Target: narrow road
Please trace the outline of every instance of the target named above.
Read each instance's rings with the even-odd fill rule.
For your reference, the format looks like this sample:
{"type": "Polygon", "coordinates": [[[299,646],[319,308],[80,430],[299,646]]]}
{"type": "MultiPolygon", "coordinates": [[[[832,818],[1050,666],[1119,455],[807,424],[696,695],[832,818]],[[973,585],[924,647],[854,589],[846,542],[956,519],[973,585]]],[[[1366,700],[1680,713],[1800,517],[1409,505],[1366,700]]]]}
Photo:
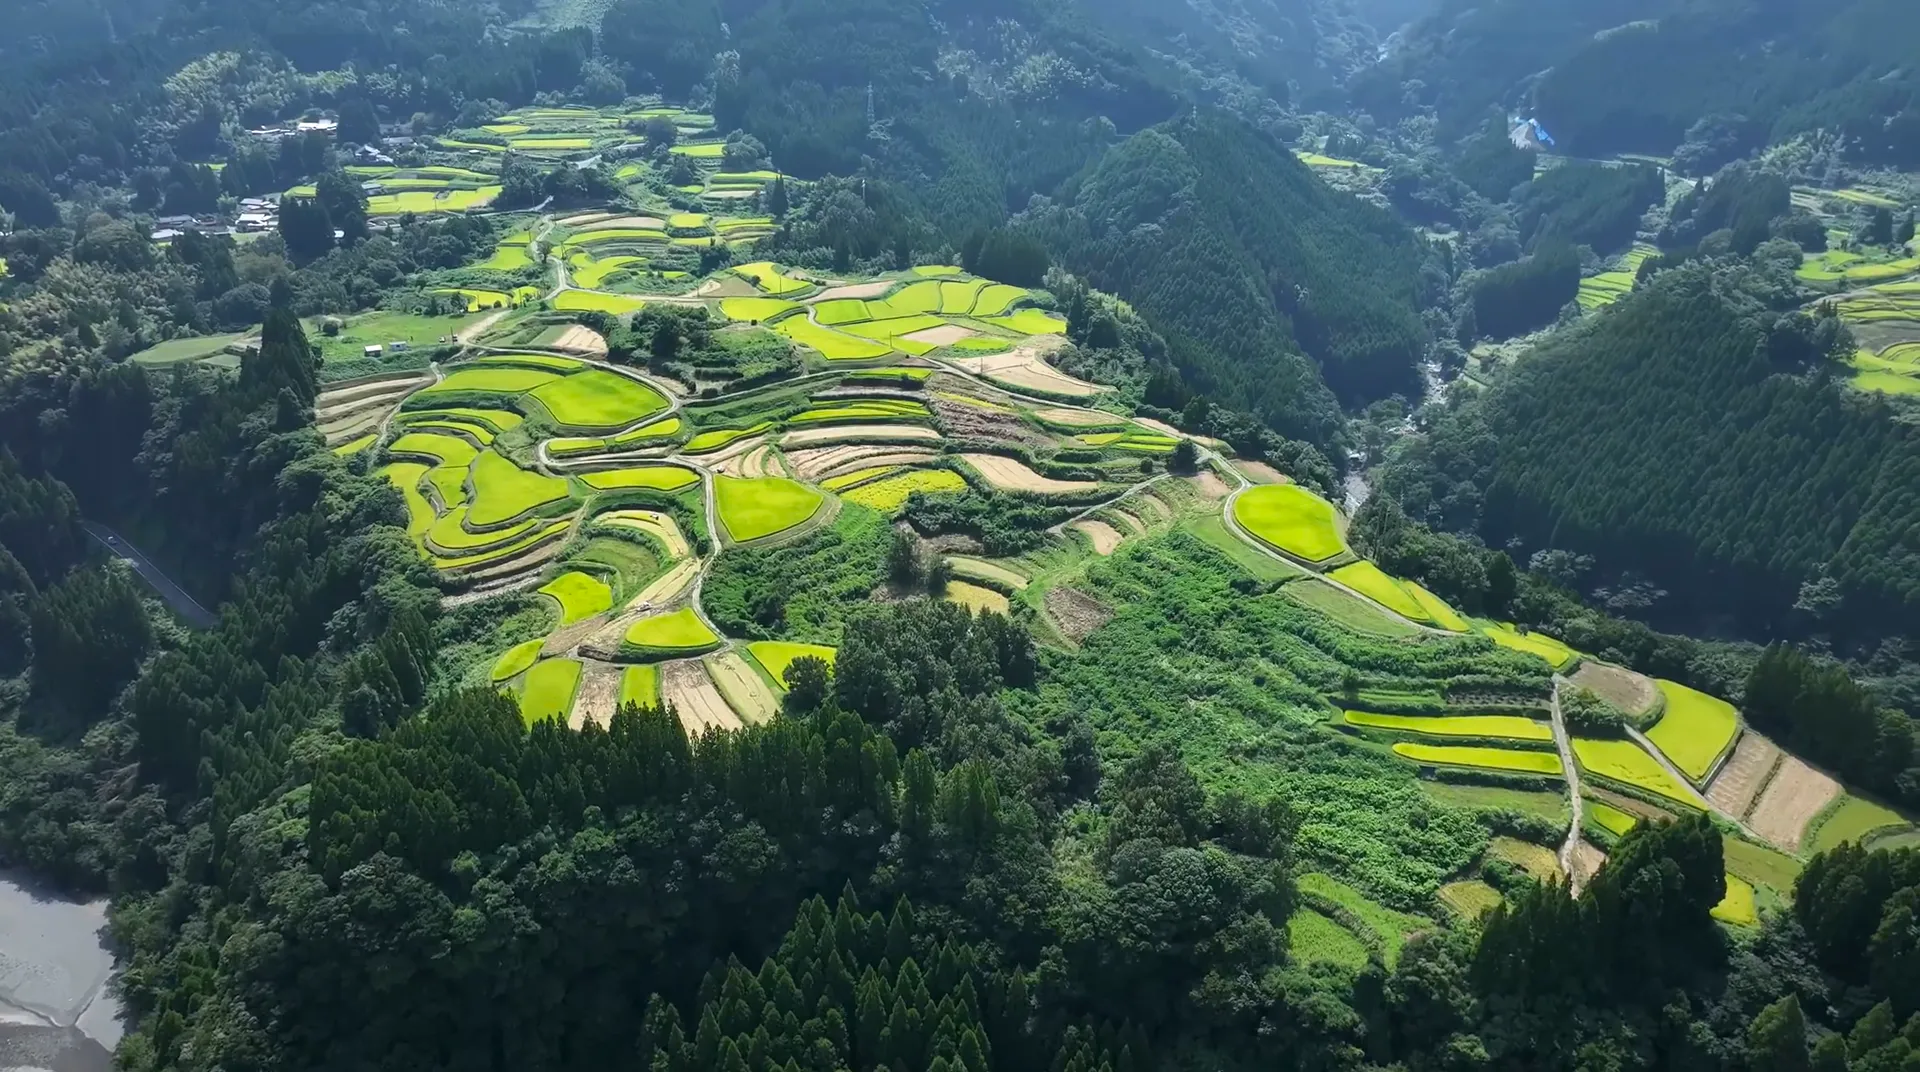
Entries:
{"type": "Polygon", "coordinates": [[[1583,817],[1583,801],[1579,773],[1560,705],[1560,691],[1564,678],[1555,673],[1550,701],[1550,717],[1556,746],[1568,785],[1571,820],[1568,833],[1559,853],[1559,863],[1564,874],[1568,876],[1570,892],[1575,896],[1579,894],[1584,880],[1575,867],[1577,852],[1582,837],[1583,817]]]}
{"type": "Polygon", "coordinates": [[[1120,503],[1172,475],[1165,471],[1144,481],[1134,484],[1115,497],[1093,505],[1082,510],[1060,523],[1046,530],[1049,534],[1057,536],[1063,535],[1066,528],[1079,521],[1083,520],[1100,511],[1120,503]]]}
{"type": "Polygon", "coordinates": [[[89,534],[112,554],[129,564],[134,571],[147,581],[180,616],[195,628],[207,629],[217,625],[218,616],[204,607],[169,577],[136,548],[106,526],[93,522],[82,522],[89,534]]]}

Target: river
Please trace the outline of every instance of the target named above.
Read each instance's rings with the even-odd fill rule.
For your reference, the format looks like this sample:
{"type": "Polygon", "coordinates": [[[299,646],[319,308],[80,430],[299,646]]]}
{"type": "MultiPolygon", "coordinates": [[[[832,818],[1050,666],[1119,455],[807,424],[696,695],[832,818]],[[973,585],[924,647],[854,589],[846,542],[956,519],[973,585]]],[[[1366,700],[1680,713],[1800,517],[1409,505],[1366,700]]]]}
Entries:
{"type": "Polygon", "coordinates": [[[78,902],[45,891],[20,873],[0,871],[0,1069],[9,1072],[111,1072],[111,1053],[123,1034],[118,1000],[107,989],[114,958],[105,945],[106,901],[78,902]]]}

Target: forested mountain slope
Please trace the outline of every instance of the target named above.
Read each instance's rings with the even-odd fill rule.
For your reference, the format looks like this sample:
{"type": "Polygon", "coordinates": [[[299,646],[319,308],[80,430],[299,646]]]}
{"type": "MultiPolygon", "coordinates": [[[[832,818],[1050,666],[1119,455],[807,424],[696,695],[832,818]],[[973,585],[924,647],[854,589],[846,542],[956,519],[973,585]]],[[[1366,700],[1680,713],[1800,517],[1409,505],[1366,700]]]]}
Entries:
{"type": "Polygon", "coordinates": [[[1113,148],[1067,186],[1058,203],[1031,211],[1021,225],[1100,286],[1133,301],[1166,331],[1175,362],[1199,389],[1264,416],[1285,434],[1328,444],[1339,416],[1334,395],[1366,400],[1410,388],[1424,341],[1418,314],[1421,248],[1409,229],[1385,212],[1328,189],[1282,146],[1219,113],[1201,111],[1136,136],[1113,148]]]}
{"type": "Polygon", "coordinates": [[[1779,317],[1744,292],[1753,270],[1731,265],[1695,264],[1661,273],[1605,316],[1538,346],[1489,395],[1456,410],[1388,476],[1387,486],[1430,520],[1477,529],[1494,546],[1515,538],[1528,547],[1558,547],[1590,555],[1602,569],[1648,576],[1697,615],[1731,614],[1756,635],[1785,626],[1806,585],[1829,577],[1844,595],[1848,614],[1821,613],[1827,627],[1873,635],[1912,627],[1920,615],[1920,587],[1914,567],[1920,551],[1920,441],[1881,404],[1847,392],[1836,374],[1852,345],[1831,318],[1779,317]]]}
{"type": "Polygon", "coordinates": [[[1391,56],[1353,82],[1354,99],[1380,116],[1405,114],[1409,104],[1436,106],[1446,131],[1457,133],[1490,105],[1524,110],[1546,122],[1563,152],[1591,156],[1630,151],[1666,153],[1682,142],[1695,123],[1710,117],[1751,125],[1759,145],[1822,127],[1842,132],[1869,161],[1908,166],[1920,159],[1914,128],[1920,124],[1920,81],[1909,61],[1920,41],[1920,12],[1903,0],[1848,0],[1827,5],[1792,0],[1634,0],[1602,6],[1565,0],[1455,0],[1410,30],[1391,56]]]}

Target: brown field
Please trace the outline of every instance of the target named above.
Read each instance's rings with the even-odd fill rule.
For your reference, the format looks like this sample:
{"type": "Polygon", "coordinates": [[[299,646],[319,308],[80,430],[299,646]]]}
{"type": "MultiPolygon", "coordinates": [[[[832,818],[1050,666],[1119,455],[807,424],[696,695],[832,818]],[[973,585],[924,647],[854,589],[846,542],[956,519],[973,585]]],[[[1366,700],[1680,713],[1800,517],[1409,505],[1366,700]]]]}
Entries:
{"type": "Polygon", "coordinates": [[[816,479],[838,475],[843,472],[885,465],[921,463],[936,456],[932,451],[905,449],[884,445],[852,445],[824,448],[816,448],[788,453],[785,458],[801,478],[816,479]]]}
{"type": "Polygon", "coordinates": [[[1597,873],[1607,860],[1606,854],[1583,839],[1576,843],[1573,859],[1573,867],[1579,878],[1579,884],[1583,885],[1597,873]]]}
{"type": "Polygon", "coordinates": [[[963,454],[959,456],[977,471],[990,483],[1003,489],[1051,494],[1088,491],[1098,488],[1098,483],[1079,481],[1062,481],[1044,477],[1017,460],[997,455],[977,454],[963,454]]]}
{"type": "Polygon", "coordinates": [[[1087,410],[1066,408],[1041,408],[1034,411],[1036,416],[1053,423],[1079,427],[1093,427],[1108,426],[1123,422],[1124,418],[1108,413],[1087,410]]]}
{"type": "Polygon", "coordinates": [[[992,579],[1016,590],[1026,589],[1030,582],[1027,577],[1004,565],[995,561],[971,556],[949,556],[949,560],[957,566],[956,572],[992,579]]]}
{"type": "MultiPolygon", "coordinates": [[[[665,230],[666,222],[658,218],[643,216],[630,216],[608,216],[574,227],[579,230],[590,231],[609,229],[630,229],[665,230]]],[[[563,225],[573,227],[563,221],[563,225]]]]}
{"type": "Polygon", "coordinates": [[[385,397],[406,394],[431,380],[431,375],[422,374],[413,376],[358,384],[321,392],[316,399],[317,414],[323,415],[330,410],[336,409],[346,403],[374,397],[385,397]]]}
{"type": "Polygon", "coordinates": [[[758,724],[768,721],[778,712],[779,701],[763,678],[749,666],[737,651],[728,651],[705,660],[706,670],[714,684],[732,709],[745,723],[758,724]]]}
{"type": "Polygon", "coordinates": [[[1635,798],[1597,786],[1591,782],[1585,782],[1583,786],[1583,795],[1609,804],[1621,810],[1645,819],[1657,821],[1669,821],[1675,818],[1675,814],[1635,798]]]}
{"type": "Polygon", "coordinates": [[[1112,619],[1113,612],[1089,596],[1077,590],[1063,586],[1050,589],[1045,594],[1045,607],[1048,615],[1065,637],[1077,643],[1112,619]]]}
{"type": "Polygon", "coordinates": [[[698,660],[681,660],[660,665],[660,685],[663,702],[673,709],[690,735],[700,735],[711,729],[739,729],[743,723],[739,716],[731,709],[698,660]]]}
{"type": "Polygon", "coordinates": [[[1798,853],[1807,824],[1842,791],[1835,780],[1792,755],[1783,753],[1779,768],[1751,810],[1749,825],[1755,833],[1786,852],[1798,853]]]}
{"type": "Polygon", "coordinates": [[[1709,802],[1724,813],[1742,819],[1752,807],[1768,776],[1780,759],[1780,749],[1756,733],[1749,731],[1743,734],[1733,754],[1723,765],[1709,786],[1706,795],[1709,802]]]}
{"type": "Polygon", "coordinates": [[[881,280],[867,283],[840,285],[823,291],[815,297],[805,300],[810,304],[832,300],[877,298],[883,295],[894,285],[893,281],[881,280]]]}
{"type": "Polygon", "coordinates": [[[593,212],[574,215],[556,221],[560,227],[577,228],[596,222],[612,218],[617,214],[605,212],[593,212]]]}
{"type": "Polygon", "coordinates": [[[1064,336],[1047,335],[1025,340],[1009,353],[950,358],[954,367],[1018,388],[1025,388],[1063,396],[1085,397],[1103,393],[1111,388],[1082,381],[1057,370],[1045,361],[1044,355],[1066,345],[1064,336]]]}
{"type": "Polygon", "coordinates": [[[364,435],[377,431],[386,411],[382,409],[361,414],[357,414],[329,424],[319,426],[317,430],[329,447],[352,441],[364,435]]]}
{"type": "Polygon", "coordinates": [[[811,428],[788,433],[782,442],[785,447],[854,439],[873,439],[939,441],[941,435],[932,429],[916,425],[898,425],[877,424],[856,426],[811,428]]]}
{"type": "Polygon", "coordinates": [[[600,523],[635,529],[655,536],[665,545],[671,558],[682,559],[691,554],[690,545],[672,517],[664,513],[646,510],[633,509],[612,511],[598,515],[595,520],[600,523]]]}
{"type": "Polygon", "coordinates": [[[636,607],[649,602],[658,607],[678,597],[685,588],[699,575],[698,559],[687,558],[650,583],[629,602],[628,607],[636,607]]]}
{"type": "Polygon", "coordinates": [[[1658,700],[1659,694],[1651,679],[1632,671],[1591,660],[1584,660],[1578,671],[1569,679],[1577,686],[1585,688],[1630,714],[1643,714],[1651,710],[1658,700]]]}
{"type": "Polygon", "coordinates": [[[911,341],[936,346],[947,346],[966,338],[973,337],[976,333],[959,325],[945,324],[910,333],[901,337],[911,341]]]}
{"type": "Polygon", "coordinates": [[[1215,501],[1226,498],[1232,491],[1218,474],[1210,469],[1202,469],[1196,476],[1188,478],[1203,497],[1208,500],[1215,501]]]}
{"type": "Polygon", "coordinates": [[[1084,520],[1073,524],[1072,528],[1086,535],[1090,540],[1096,554],[1103,556],[1109,555],[1118,548],[1122,538],[1121,534],[1108,524],[1094,520],[1084,520]]]}
{"type": "Polygon", "coordinates": [[[1292,483],[1291,479],[1266,463],[1252,460],[1235,460],[1232,464],[1243,472],[1254,484],[1283,484],[1292,483]]]}
{"type": "Polygon", "coordinates": [[[876,468],[886,466],[908,466],[919,465],[939,456],[931,452],[907,451],[896,451],[882,454],[872,454],[851,462],[844,462],[823,473],[822,477],[833,477],[869,468],[876,468]]]}
{"type": "Polygon", "coordinates": [[[550,348],[578,353],[605,356],[608,351],[607,342],[600,334],[592,329],[579,325],[573,325],[552,344],[550,348]]]}
{"type": "Polygon", "coordinates": [[[611,664],[589,660],[584,662],[584,670],[569,722],[571,728],[578,730],[589,722],[606,728],[617,708],[621,685],[623,668],[611,664]]]}
{"type": "Polygon", "coordinates": [[[360,415],[382,415],[396,406],[414,388],[410,383],[402,389],[340,401],[316,411],[316,422],[323,427],[337,426],[360,415]]]}

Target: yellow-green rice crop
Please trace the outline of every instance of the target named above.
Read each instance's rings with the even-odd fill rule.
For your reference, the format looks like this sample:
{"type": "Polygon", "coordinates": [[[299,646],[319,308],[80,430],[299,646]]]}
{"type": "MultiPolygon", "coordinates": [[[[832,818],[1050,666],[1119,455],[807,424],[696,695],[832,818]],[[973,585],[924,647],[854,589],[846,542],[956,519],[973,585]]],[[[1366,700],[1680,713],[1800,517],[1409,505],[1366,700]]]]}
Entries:
{"type": "Polygon", "coordinates": [[[724,144],[717,142],[705,143],[681,144],[673,146],[671,150],[673,154],[682,155],[697,159],[720,159],[724,154],[724,144]]]}
{"type": "Polygon", "coordinates": [[[804,656],[822,659],[830,668],[835,661],[836,648],[821,645],[775,641],[756,641],[748,644],[747,649],[754,659],[765,669],[775,682],[784,687],[786,683],[786,672],[793,663],[804,656]]]}
{"type": "Polygon", "coordinates": [[[1347,548],[1336,527],[1336,513],[1331,503],[1296,485],[1258,485],[1243,491],[1234,501],[1234,519],[1261,541],[1307,562],[1320,562],[1344,553],[1347,548]]]}
{"type": "Polygon", "coordinates": [[[1877,831],[1908,826],[1907,820],[1889,809],[1860,797],[1848,795],[1826,813],[1814,833],[1811,847],[1813,852],[1823,852],[1848,842],[1862,842],[1877,831]]]}
{"type": "Polygon", "coordinates": [[[427,472],[429,467],[423,464],[410,462],[394,462],[383,467],[378,471],[400,491],[406,504],[409,516],[408,531],[416,540],[424,536],[434,522],[436,516],[432,506],[421,492],[418,485],[427,472]]]}
{"type": "Polygon", "coordinates": [[[501,655],[490,671],[490,677],[493,682],[501,682],[517,676],[532,666],[537,659],[545,643],[543,637],[518,644],[501,655]]]}
{"type": "Polygon", "coordinates": [[[1408,619],[1418,622],[1430,621],[1426,609],[1405,586],[1369,561],[1362,560],[1330,571],[1328,576],[1408,619]]]}
{"type": "Polygon", "coordinates": [[[721,311],[728,319],[737,321],[760,322],[771,320],[777,316],[801,308],[795,303],[783,299],[763,297],[725,298],[721,303],[721,311]]]}
{"type": "Polygon", "coordinates": [[[810,284],[783,274],[772,262],[755,262],[731,269],[737,274],[751,281],[763,291],[774,296],[785,296],[809,289],[810,284]]]}
{"type": "Polygon", "coordinates": [[[571,710],[582,672],[581,663],[571,659],[548,659],[534,665],[526,674],[520,700],[522,719],[529,726],[544,719],[555,718],[565,720],[571,710]]]}
{"type": "Polygon", "coordinates": [[[553,300],[553,308],[562,311],[597,311],[615,315],[625,315],[637,311],[646,305],[645,301],[636,297],[599,292],[569,289],[560,292],[553,300]]]}
{"type": "Polygon", "coordinates": [[[668,401],[646,384],[624,375],[594,368],[535,388],[528,396],[547,410],[558,424],[569,429],[612,429],[625,427],[666,409],[668,401]]]}
{"type": "Polygon", "coordinates": [[[696,434],[684,445],[687,454],[700,454],[717,450],[742,437],[760,433],[771,427],[771,422],[762,422],[751,427],[742,429],[713,429],[696,434]]]}
{"type": "Polygon", "coordinates": [[[780,533],[806,522],[818,512],[826,501],[822,493],[812,487],[782,478],[757,478],[751,479],[716,476],[714,490],[719,520],[732,540],[743,543],[780,533]]]}
{"type": "Polygon", "coordinates": [[[639,620],[629,627],[624,638],[625,644],[647,653],[688,653],[716,646],[720,640],[689,606],[675,611],[639,620]]]}
{"type": "Polygon", "coordinates": [[[803,317],[788,317],[777,324],[774,330],[797,343],[810,347],[829,360],[871,360],[886,356],[892,350],[888,346],[815,325],[803,317]]]}
{"type": "Polygon", "coordinates": [[[538,152],[547,151],[576,151],[589,149],[593,146],[591,139],[582,137],[529,137],[512,139],[509,143],[509,148],[518,151],[538,152]]]}
{"type": "Polygon", "coordinates": [[[468,509],[463,505],[454,508],[436,520],[426,535],[427,544],[433,553],[453,556],[469,554],[496,547],[523,537],[543,523],[538,518],[530,518],[504,529],[480,534],[469,532],[464,524],[468,509]]]}
{"type": "Polygon", "coordinates": [[[499,454],[489,450],[480,454],[474,462],[471,474],[475,497],[468,519],[470,525],[480,528],[499,525],[544,505],[566,499],[569,490],[566,480],[523,470],[499,454]]]}
{"type": "Polygon", "coordinates": [[[658,667],[650,664],[627,667],[623,673],[619,702],[621,706],[636,705],[644,707],[657,707],[660,703],[658,667]]]}
{"type": "Polygon", "coordinates": [[[1421,764],[1554,775],[1560,775],[1563,769],[1557,754],[1541,751],[1525,751],[1469,746],[1440,746],[1402,742],[1393,745],[1392,750],[1397,754],[1421,764]]]}
{"type": "Polygon", "coordinates": [[[1481,632],[1501,646],[1540,657],[1556,669],[1564,668],[1578,657],[1578,653],[1562,642],[1546,634],[1535,632],[1521,633],[1510,623],[1482,625],[1481,632]]]}
{"type": "Polygon", "coordinates": [[[890,513],[904,506],[911,494],[917,491],[929,493],[966,491],[968,485],[960,475],[950,470],[939,469],[910,472],[863,485],[843,493],[842,497],[850,502],[884,512],[890,513]]]}
{"type": "Polygon", "coordinates": [[[1638,817],[1604,802],[1589,800],[1583,803],[1583,812],[1592,818],[1601,827],[1618,836],[1626,834],[1639,822],[1638,817]]]}
{"type": "Polygon", "coordinates": [[[1739,727],[1736,710],[1725,701],[1670,681],[1658,680],[1657,685],[1666,702],[1663,716],[1646,735],[1671,762],[1695,781],[1703,780],[1714,762],[1733,741],[1739,727]]]}
{"type": "Polygon", "coordinates": [[[581,479],[595,490],[609,490],[643,488],[667,491],[676,491],[696,483],[699,478],[693,471],[679,466],[667,465],[653,465],[581,474],[581,479]]]}
{"type": "Polygon", "coordinates": [[[837,492],[882,477],[900,470],[902,466],[879,466],[859,470],[821,481],[821,486],[827,490],[837,492]]]}
{"type": "Polygon", "coordinates": [[[420,398],[455,392],[480,392],[517,395],[560,379],[553,372],[511,367],[464,367],[453,372],[440,382],[421,390],[415,397],[420,398]]]}
{"type": "Polygon", "coordinates": [[[1758,923],[1754,889],[1750,884],[1732,874],[1726,874],[1726,892],[1723,900],[1710,911],[1713,918],[1730,924],[1747,927],[1758,923]]]}
{"type": "Polygon", "coordinates": [[[1028,308],[1018,310],[1008,316],[983,317],[986,322],[1027,335],[1050,334],[1065,334],[1066,322],[1040,310],[1028,308]]]}
{"type": "Polygon", "coordinates": [[[1576,758],[1585,772],[1636,787],[1693,808],[1698,808],[1697,798],[1671,776],[1634,741],[1621,739],[1574,739],[1573,746],[1576,758]]]}
{"type": "Polygon", "coordinates": [[[601,580],[589,574],[578,571],[567,571],[536,590],[554,599],[560,605],[562,618],[559,624],[563,626],[595,616],[611,608],[613,595],[611,588],[601,580]]]}
{"type": "Polygon", "coordinates": [[[1501,738],[1545,742],[1553,739],[1551,729],[1546,724],[1524,717],[1508,715],[1407,716],[1356,711],[1346,711],[1343,716],[1348,725],[1408,732],[1431,736],[1501,738]]]}

